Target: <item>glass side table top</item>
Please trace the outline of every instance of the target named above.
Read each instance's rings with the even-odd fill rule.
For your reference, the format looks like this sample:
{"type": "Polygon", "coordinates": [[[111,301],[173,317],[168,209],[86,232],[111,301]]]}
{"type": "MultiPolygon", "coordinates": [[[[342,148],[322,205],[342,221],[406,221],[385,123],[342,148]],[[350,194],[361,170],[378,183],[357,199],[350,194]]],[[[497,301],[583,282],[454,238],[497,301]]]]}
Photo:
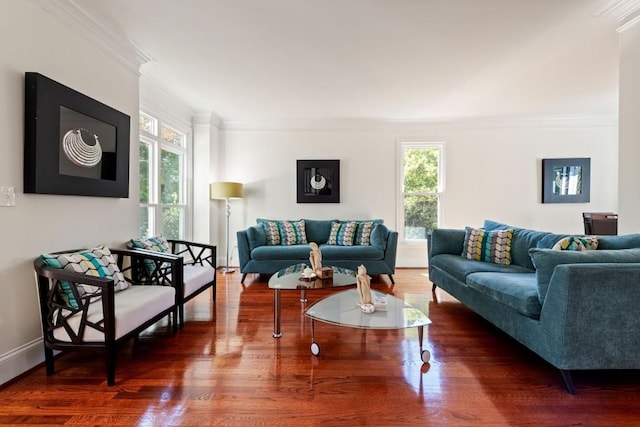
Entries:
{"type": "Polygon", "coordinates": [[[350,289],[330,295],[314,303],[306,310],[305,315],[315,320],[342,326],[367,329],[398,329],[425,326],[431,323],[430,319],[420,310],[414,307],[397,297],[372,290],[372,297],[385,298],[387,302],[386,311],[377,310],[372,313],[363,313],[358,305],[360,298],[356,289],[350,289]]]}
{"type": "Polygon", "coordinates": [[[352,285],[356,285],[356,272],[345,268],[335,267],[331,267],[333,271],[333,277],[330,279],[306,278],[302,276],[303,270],[309,266],[303,263],[300,263],[281,270],[273,274],[269,280],[268,285],[274,292],[274,327],[273,338],[279,338],[282,336],[281,327],[281,290],[300,290],[301,294],[300,301],[306,303],[306,294],[307,290],[330,288],[352,285]]]}
{"type": "Polygon", "coordinates": [[[320,347],[315,338],[315,320],[339,326],[364,329],[401,329],[413,327],[417,327],[420,352],[420,356],[423,363],[429,363],[431,355],[429,350],[423,348],[423,328],[431,323],[430,319],[421,311],[397,297],[372,290],[372,299],[383,298],[387,301],[383,309],[378,309],[372,313],[364,313],[358,305],[360,298],[358,291],[353,289],[338,292],[322,299],[313,304],[305,311],[305,315],[311,319],[311,353],[317,357],[320,353],[320,347]]]}
{"type": "Polygon", "coordinates": [[[299,289],[314,289],[336,287],[351,285],[356,284],[356,272],[349,269],[338,267],[332,267],[333,271],[333,279],[319,279],[317,278],[309,279],[302,277],[303,270],[309,266],[307,264],[301,263],[283,269],[273,274],[269,280],[268,284],[269,288],[274,289],[292,290],[299,289]]]}

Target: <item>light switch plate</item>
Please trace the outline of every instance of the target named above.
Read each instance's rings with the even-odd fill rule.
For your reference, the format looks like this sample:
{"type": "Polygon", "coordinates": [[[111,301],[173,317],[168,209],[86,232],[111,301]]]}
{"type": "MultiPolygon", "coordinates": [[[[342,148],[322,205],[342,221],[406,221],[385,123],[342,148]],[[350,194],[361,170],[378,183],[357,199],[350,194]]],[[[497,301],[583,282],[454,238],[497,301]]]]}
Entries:
{"type": "Polygon", "coordinates": [[[15,187],[5,186],[0,186],[0,206],[10,207],[15,206],[15,187]]]}

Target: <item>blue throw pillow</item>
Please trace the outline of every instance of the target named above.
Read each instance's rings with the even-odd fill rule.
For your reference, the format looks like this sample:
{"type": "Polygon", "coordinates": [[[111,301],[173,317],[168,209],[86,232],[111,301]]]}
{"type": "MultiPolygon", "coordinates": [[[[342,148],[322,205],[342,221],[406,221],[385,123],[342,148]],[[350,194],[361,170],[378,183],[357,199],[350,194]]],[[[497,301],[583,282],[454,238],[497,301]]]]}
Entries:
{"type": "Polygon", "coordinates": [[[381,250],[386,250],[387,237],[389,232],[388,228],[382,223],[378,223],[374,225],[371,236],[371,245],[381,250]]]}
{"type": "Polygon", "coordinates": [[[250,251],[260,246],[265,246],[267,243],[267,239],[264,228],[261,226],[250,226],[247,231],[249,243],[250,251]]]}

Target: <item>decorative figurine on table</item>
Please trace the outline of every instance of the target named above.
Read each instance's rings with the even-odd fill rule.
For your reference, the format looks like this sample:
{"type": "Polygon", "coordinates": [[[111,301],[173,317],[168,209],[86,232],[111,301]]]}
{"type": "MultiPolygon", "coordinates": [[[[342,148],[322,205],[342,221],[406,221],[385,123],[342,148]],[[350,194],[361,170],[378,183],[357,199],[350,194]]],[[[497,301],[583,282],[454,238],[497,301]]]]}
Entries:
{"type": "Polygon", "coordinates": [[[311,249],[309,259],[311,268],[315,273],[318,277],[321,277],[322,263],[322,255],[320,250],[318,246],[315,242],[311,242],[309,245],[311,249]]]}
{"type": "Polygon", "coordinates": [[[358,267],[358,273],[356,277],[357,288],[360,299],[359,305],[362,311],[366,313],[371,313],[376,309],[372,303],[372,296],[370,286],[370,276],[368,276],[366,268],[363,264],[358,267]]]}

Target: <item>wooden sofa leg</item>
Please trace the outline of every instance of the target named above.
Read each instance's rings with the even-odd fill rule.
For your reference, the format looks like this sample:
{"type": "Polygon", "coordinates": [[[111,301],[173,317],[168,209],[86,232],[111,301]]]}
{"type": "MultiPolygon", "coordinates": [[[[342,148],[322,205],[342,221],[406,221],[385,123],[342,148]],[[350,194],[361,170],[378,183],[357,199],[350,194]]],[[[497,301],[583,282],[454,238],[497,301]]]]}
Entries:
{"type": "Polygon", "coordinates": [[[244,273],[242,276],[242,277],[240,282],[243,283],[244,283],[244,281],[247,275],[247,273],[244,273]]]}
{"type": "Polygon", "coordinates": [[[436,292],[435,291],[437,287],[438,286],[434,283],[432,287],[432,292],[436,292]]]}
{"type": "Polygon", "coordinates": [[[395,281],[392,274],[388,274],[390,280],[392,285],[395,285],[395,281]]]}
{"type": "Polygon", "coordinates": [[[568,392],[572,394],[576,394],[576,392],[574,384],[572,379],[571,372],[568,370],[564,370],[560,369],[561,374],[565,384],[565,386],[568,392]]]}

